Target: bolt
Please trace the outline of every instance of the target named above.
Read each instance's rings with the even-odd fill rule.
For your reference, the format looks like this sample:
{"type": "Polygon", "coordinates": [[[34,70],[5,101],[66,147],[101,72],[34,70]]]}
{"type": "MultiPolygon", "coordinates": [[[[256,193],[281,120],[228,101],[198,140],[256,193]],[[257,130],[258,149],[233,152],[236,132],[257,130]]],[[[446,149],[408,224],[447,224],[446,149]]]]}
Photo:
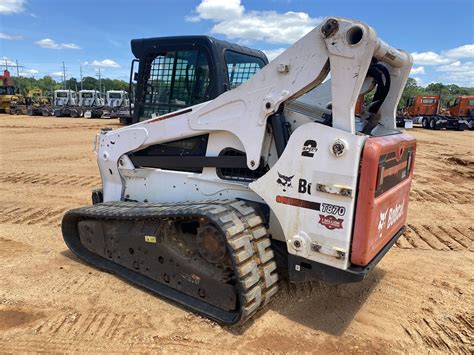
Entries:
{"type": "Polygon", "coordinates": [[[295,240],[293,243],[294,247],[297,249],[299,249],[301,246],[301,242],[299,240],[295,240]]]}
{"type": "Polygon", "coordinates": [[[268,101],[265,105],[266,109],[270,109],[271,107],[271,103],[269,102],[268,101]]]}
{"type": "Polygon", "coordinates": [[[339,139],[338,139],[333,143],[332,148],[332,150],[333,154],[337,157],[339,157],[344,154],[345,150],[345,143],[343,140],[339,139]]]}
{"type": "Polygon", "coordinates": [[[325,38],[331,37],[339,28],[339,26],[338,22],[334,19],[330,19],[322,26],[321,31],[322,33],[325,38]]]}

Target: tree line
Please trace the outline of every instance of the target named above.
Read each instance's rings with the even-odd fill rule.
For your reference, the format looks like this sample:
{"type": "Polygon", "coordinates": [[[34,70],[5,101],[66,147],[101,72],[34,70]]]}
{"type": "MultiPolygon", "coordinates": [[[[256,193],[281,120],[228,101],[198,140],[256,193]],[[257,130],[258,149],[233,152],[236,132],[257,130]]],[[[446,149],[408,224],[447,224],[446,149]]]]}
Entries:
{"type": "MultiPolygon", "coordinates": [[[[408,99],[416,95],[441,95],[441,105],[445,107],[455,99],[458,95],[474,95],[474,87],[463,87],[453,84],[432,83],[424,87],[417,85],[416,79],[409,78],[407,82],[398,107],[400,109],[406,106],[408,99]]],[[[81,89],[81,85],[80,81],[73,77],[65,81],[65,85],[61,82],[55,80],[50,76],[45,76],[39,79],[27,77],[12,77],[14,85],[19,88],[22,94],[27,94],[29,90],[39,88],[45,93],[49,93],[55,90],[65,88],[77,91],[81,89]]],[[[96,78],[87,76],[83,78],[82,87],[85,90],[100,90],[104,92],[108,90],[129,90],[129,83],[122,80],[105,78],[100,81],[96,78]]],[[[369,104],[373,96],[373,93],[365,96],[365,101],[369,104]]]]}
{"type": "MultiPolygon", "coordinates": [[[[81,81],[73,77],[64,82],[55,80],[50,76],[45,76],[42,78],[38,79],[27,77],[12,77],[14,85],[19,89],[21,94],[26,95],[30,89],[41,89],[44,94],[50,93],[55,90],[64,88],[76,91],[81,90],[81,81]]],[[[82,89],[87,90],[99,90],[103,92],[110,90],[124,90],[128,91],[129,87],[129,83],[122,80],[105,78],[100,81],[96,78],[87,76],[82,79],[82,89]]]]}
{"type": "Polygon", "coordinates": [[[446,107],[453,102],[456,97],[462,95],[474,95],[474,87],[461,87],[454,84],[450,84],[446,85],[441,83],[431,83],[425,87],[418,86],[416,80],[410,77],[407,82],[398,107],[403,109],[407,104],[408,99],[416,95],[439,95],[440,97],[442,107],[446,107]]]}

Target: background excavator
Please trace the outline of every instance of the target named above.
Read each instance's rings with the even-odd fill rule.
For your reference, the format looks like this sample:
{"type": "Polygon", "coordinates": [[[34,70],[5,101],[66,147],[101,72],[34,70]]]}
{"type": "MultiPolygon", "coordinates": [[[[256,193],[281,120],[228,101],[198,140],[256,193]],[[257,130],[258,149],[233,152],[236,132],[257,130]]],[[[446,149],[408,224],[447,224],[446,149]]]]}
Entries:
{"type": "Polygon", "coordinates": [[[25,104],[25,100],[23,96],[19,94],[17,89],[14,85],[9,71],[6,68],[3,72],[3,75],[0,75],[0,113],[23,113],[21,112],[15,111],[14,106],[17,105],[25,104]]]}
{"type": "Polygon", "coordinates": [[[267,304],[278,291],[278,280],[287,277],[291,283],[316,279],[337,283],[361,281],[379,262],[404,231],[416,149],[415,139],[396,128],[396,109],[412,65],[412,58],[407,52],[393,48],[378,38],[374,30],[362,22],[339,18],[328,18],[268,64],[264,53],[204,36],[176,37],[132,40],[132,50],[139,60],[133,125],[112,131],[104,128],[96,137],[95,150],[103,186],[92,194],[93,205],[67,211],[62,222],[63,237],[69,248],[80,258],[96,267],[108,271],[223,324],[242,324],[267,304]],[[358,96],[374,91],[372,102],[356,117],[354,113],[358,96]]]}

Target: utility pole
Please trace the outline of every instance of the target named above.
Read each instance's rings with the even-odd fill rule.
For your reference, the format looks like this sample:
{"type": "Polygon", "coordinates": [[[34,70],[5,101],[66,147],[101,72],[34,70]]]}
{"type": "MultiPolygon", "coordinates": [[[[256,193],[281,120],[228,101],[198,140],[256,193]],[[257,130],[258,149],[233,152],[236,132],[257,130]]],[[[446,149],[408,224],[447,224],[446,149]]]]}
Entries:
{"type": "Polygon", "coordinates": [[[8,61],[6,57],[5,60],[5,69],[8,70],[8,61]]]}
{"type": "Polygon", "coordinates": [[[62,64],[63,64],[63,88],[66,89],[66,70],[64,62],[64,60],[62,64]]]}
{"type": "Polygon", "coordinates": [[[18,82],[18,90],[21,95],[21,83],[19,71],[18,61],[16,58],[16,67],[18,82]]]}
{"type": "Polygon", "coordinates": [[[82,91],[83,89],[83,82],[82,69],[82,65],[80,65],[80,85],[82,91]]]}
{"type": "Polygon", "coordinates": [[[99,92],[103,92],[101,90],[101,70],[99,66],[98,70],[98,74],[99,86],[99,92]]]}

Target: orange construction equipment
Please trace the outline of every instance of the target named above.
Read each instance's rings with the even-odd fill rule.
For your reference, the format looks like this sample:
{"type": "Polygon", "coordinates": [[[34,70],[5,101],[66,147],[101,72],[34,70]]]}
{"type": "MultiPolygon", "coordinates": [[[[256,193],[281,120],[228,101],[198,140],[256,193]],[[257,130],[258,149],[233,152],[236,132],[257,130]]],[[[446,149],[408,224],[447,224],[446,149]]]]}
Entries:
{"type": "Polygon", "coordinates": [[[474,117],[474,96],[470,96],[458,96],[453,103],[449,106],[447,111],[451,117],[474,117]]]}
{"type": "MultiPolygon", "coordinates": [[[[441,101],[439,95],[416,95],[407,100],[407,105],[402,112],[402,116],[397,116],[397,126],[402,127],[409,128],[413,127],[413,123],[421,124],[423,128],[438,130],[443,128],[448,129],[452,129],[461,131],[467,128],[472,129],[468,120],[463,118],[466,116],[458,116],[454,107],[460,106],[460,104],[456,104],[457,100],[453,106],[453,113],[445,115],[441,113],[441,109],[440,105],[441,101]]],[[[464,100],[464,107],[467,107],[468,100],[464,100]]],[[[472,99],[470,103],[474,103],[472,99]]]]}
{"type": "Polygon", "coordinates": [[[474,130],[474,95],[468,96],[458,96],[451,105],[448,105],[447,111],[447,115],[453,117],[460,118],[464,118],[467,123],[467,125],[470,130],[474,130]]]}
{"type": "Polygon", "coordinates": [[[11,78],[10,72],[8,70],[4,70],[3,75],[0,75],[0,86],[13,86],[13,82],[11,78]]]}
{"type": "Polygon", "coordinates": [[[439,105],[440,101],[438,95],[431,96],[417,95],[408,100],[406,108],[404,110],[404,114],[411,116],[434,115],[438,114],[439,110],[439,105]]]}

